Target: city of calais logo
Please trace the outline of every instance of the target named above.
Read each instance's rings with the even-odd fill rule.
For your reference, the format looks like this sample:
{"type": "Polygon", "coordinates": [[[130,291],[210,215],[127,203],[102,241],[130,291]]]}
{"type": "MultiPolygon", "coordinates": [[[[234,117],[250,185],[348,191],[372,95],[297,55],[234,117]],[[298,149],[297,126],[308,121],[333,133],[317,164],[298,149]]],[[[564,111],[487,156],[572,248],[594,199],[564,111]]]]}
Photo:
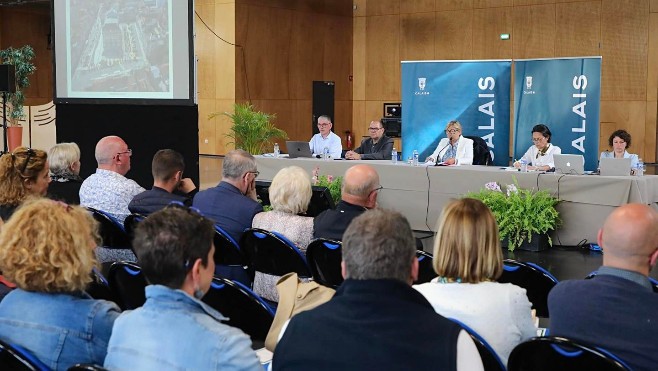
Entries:
{"type": "Polygon", "coordinates": [[[523,94],[535,94],[535,91],[531,90],[532,88],[533,81],[533,77],[531,76],[526,76],[525,81],[525,85],[526,89],[524,89],[523,94]]]}
{"type": "Polygon", "coordinates": [[[430,95],[430,92],[426,91],[425,92],[426,83],[426,79],[425,77],[421,77],[419,78],[418,79],[418,86],[420,90],[414,92],[414,95],[430,95]]]}

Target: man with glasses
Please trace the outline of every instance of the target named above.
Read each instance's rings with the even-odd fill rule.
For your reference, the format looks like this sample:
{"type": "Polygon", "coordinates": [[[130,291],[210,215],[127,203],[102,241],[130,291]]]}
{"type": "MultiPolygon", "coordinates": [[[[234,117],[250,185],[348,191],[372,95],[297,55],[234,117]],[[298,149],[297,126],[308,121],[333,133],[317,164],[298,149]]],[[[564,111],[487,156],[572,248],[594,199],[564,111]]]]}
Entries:
{"type": "Polygon", "coordinates": [[[91,175],[82,183],[79,193],[81,206],[91,207],[105,212],[109,214],[122,224],[124,220],[130,213],[128,205],[134,196],[146,190],[132,180],[124,176],[130,169],[132,151],[119,136],[106,136],[97,143],[95,150],[95,155],[98,165],[95,173],[91,175]]]}
{"type": "Polygon", "coordinates": [[[309,143],[310,149],[314,156],[321,156],[324,152],[324,148],[328,148],[330,157],[338,160],[341,156],[342,150],[342,146],[340,137],[331,131],[333,125],[329,116],[323,115],[318,118],[317,123],[319,133],[313,136],[309,143]]]}
{"type": "Polygon", "coordinates": [[[360,215],[367,210],[375,208],[377,204],[378,193],[382,188],[378,173],[373,167],[366,165],[356,165],[349,168],[345,173],[342,185],[341,201],[337,204],[335,209],[326,210],[314,218],[314,238],[325,238],[339,241],[342,240],[343,234],[353,219],[360,215]]]}
{"type": "Polygon", "coordinates": [[[255,186],[255,181],[259,173],[254,157],[246,151],[239,149],[227,153],[223,161],[222,180],[217,186],[197,193],[193,200],[193,206],[197,208],[206,216],[214,220],[216,224],[229,234],[235,241],[239,243],[244,230],[251,227],[254,216],[258,213],[263,211],[261,204],[257,202],[257,198],[255,186]]]}
{"type": "Polygon", "coordinates": [[[393,143],[393,139],[386,136],[382,123],[379,121],[371,121],[368,128],[370,137],[362,141],[360,146],[353,151],[346,152],[345,157],[346,159],[357,160],[390,160],[392,155],[393,143]]]}

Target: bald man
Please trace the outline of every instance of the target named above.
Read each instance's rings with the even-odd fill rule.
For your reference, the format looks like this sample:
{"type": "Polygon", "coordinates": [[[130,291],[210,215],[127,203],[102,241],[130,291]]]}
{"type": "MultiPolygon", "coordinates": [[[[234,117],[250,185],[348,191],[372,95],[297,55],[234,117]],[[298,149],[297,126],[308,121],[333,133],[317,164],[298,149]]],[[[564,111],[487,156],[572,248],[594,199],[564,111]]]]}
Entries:
{"type": "Polygon", "coordinates": [[[348,169],[345,173],[343,180],[341,191],[341,201],[337,204],[335,209],[326,210],[314,218],[314,238],[326,238],[341,241],[343,234],[352,220],[367,210],[375,208],[377,204],[378,191],[382,188],[379,182],[379,175],[373,167],[366,165],[356,165],[348,169]]]}
{"type": "Polygon", "coordinates": [[[83,181],[79,193],[81,206],[91,207],[108,213],[121,224],[130,213],[128,205],[135,195],[146,191],[134,181],[125,177],[130,168],[132,151],[119,136],[106,136],[97,143],[95,150],[95,155],[98,165],[96,172],[83,181]]]}
{"type": "Polygon", "coordinates": [[[611,213],[598,233],[598,243],[603,251],[603,265],[592,279],[564,281],[558,284],[550,293],[548,301],[550,317],[550,335],[555,336],[564,336],[604,348],[624,360],[634,370],[655,370],[658,364],[658,295],[654,290],[648,276],[658,257],[658,213],[646,205],[628,204],[618,208],[611,213]]]}

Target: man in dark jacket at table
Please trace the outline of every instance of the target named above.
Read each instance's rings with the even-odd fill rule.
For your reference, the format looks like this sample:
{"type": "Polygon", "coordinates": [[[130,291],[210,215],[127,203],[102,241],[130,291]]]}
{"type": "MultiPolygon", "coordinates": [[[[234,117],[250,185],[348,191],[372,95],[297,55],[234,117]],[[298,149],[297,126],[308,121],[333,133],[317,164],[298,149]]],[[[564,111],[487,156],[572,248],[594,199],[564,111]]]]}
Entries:
{"type": "Polygon", "coordinates": [[[392,155],[393,143],[393,139],[386,136],[385,131],[380,121],[371,121],[368,128],[370,137],[362,141],[360,146],[353,151],[346,152],[345,157],[346,159],[357,160],[390,160],[392,155]]]}
{"type": "Polygon", "coordinates": [[[153,213],[163,208],[173,201],[178,201],[188,206],[192,205],[192,198],[198,190],[190,178],[181,178],[185,167],[183,156],[177,151],[170,149],[158,150],[154,156],[152,162],[152,174],[154,179],[154,183],[152,189],[143,192],[135,196],[129,204],[128,207],[131,213],[146,215],[153,213]]]}

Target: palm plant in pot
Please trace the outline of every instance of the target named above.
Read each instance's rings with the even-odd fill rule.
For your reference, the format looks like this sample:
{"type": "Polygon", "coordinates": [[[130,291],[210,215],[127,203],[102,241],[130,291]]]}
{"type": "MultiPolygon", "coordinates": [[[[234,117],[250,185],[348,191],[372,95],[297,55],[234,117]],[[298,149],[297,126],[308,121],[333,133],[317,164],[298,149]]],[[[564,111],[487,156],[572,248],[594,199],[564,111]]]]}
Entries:
{"type": "Polygon", "coordinates": [[[549,230],[555,230],[560,224],[559,214],[555,207],[559,201],[545,190],[537,191],[519,188],[515,180],[515,184],[506,185],[506,193],[502,190],[500,184],[493,182],[487,183],[484,188],[477,192],[468,193],[464,196],[480,200],[488,206],[494,215],[498,225],[501,240],[506,241],[509,252],[519,248],[526,250],[537,251],[545,249],[547,245],[552,245],[552,240],[548,234],[549,230]]]}
{"type": "MultiPolygon", "coordinates": [[[[0,64],[6,64],[13,65],[15,69],[15,92],[9,92],[5,93],[6,101],[10,105],[7,117],[10,127],[7,135],[10,142],[19,147],[22,137],[22,129],[19,122],[24,119],[25,114],[24,109],[24,102],[25,100],[24,89],[30,86],[29,76],[33,74],[36,68],[32,62],[35,56],[33,48],[28,45],[18,48],[10,47],[0,51],[0,64]]],[[[13,149],[11,144],[9,150],[13,149]]]]}
{"type": "Polygon", "coordinates": [[[288,135],[285,131],[278,128],[270,121],[276,116],[255,110],[251,104],[245,103],[236,103],[234,106],[234,112],[230,113],[226,112],[222,113],[216,112],[209,115],[209,119],[222,115],[229,117],[233,123],[226,136],[232,139],[236,149],[240,148],[248,152],[253,155],[262,154],[272,147],[274,138],[287,139],[288,135]]]}

